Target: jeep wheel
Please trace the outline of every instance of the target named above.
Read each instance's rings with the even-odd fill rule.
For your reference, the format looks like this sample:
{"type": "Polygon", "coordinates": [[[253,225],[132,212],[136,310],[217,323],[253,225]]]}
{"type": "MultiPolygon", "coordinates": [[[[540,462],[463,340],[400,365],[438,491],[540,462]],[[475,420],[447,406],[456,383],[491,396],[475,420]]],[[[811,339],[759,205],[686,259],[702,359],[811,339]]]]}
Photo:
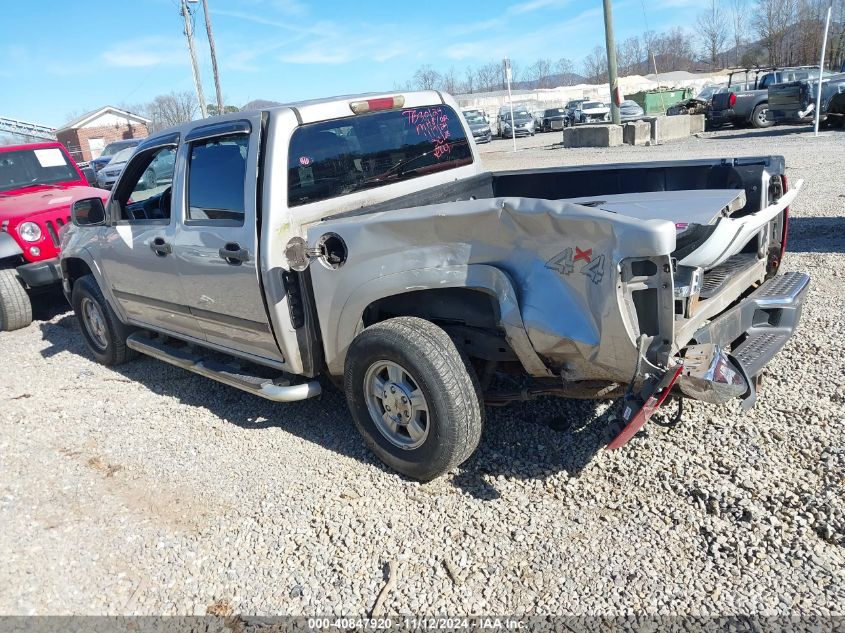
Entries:
{"type": "Polygon", "coordinates": [[[121,323],[104,298],[93,275],[87,275],[74,282],[72,294],[72,305],[87,345],[98,362],[105,365],[118,365],[136,357],[137,353],[126,346],[126,339],[134,329],[121,323]]]}
{"type": "Polygon", "coordinates": [[[400,473],[421,481],[429,481],[451,470],[469,458],[477,446],[481,436],[483,404],[477,379],[471,366],[446,333],[431,322],[416,317],[399,317],[376,324],[363,331],[350,345],[345,368],[345,393],[356,426],[370,448],[382,461],[400,473]]]}
{"type": "Polygon", "coordinates": [[[770,121],[767,119],[768,105],[767,103],[761,103],[755,107],[752,113],[751,122],[753,127],[759,129],[772,127],[774,125],[774,121],[770,121]]]}
{"type": "Polygon", "coordinates": [[[8,267],[0,267],[0,331],[11,331],[27,327],[32,321],[32,308],[30,299],[24,287],[20,281],[14,268],[8,267]]]}

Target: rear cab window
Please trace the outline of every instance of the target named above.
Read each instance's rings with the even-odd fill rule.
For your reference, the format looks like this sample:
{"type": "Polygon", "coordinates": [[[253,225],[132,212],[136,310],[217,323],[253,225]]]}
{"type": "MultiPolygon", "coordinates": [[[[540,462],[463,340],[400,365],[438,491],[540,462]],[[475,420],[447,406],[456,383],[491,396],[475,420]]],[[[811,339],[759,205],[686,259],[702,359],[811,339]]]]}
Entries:
{"type": "Polygon", "coordinates": [[[295,130],[290,141],[288,170],[289,176],[288,205],[292,207],[337,197],[471,164],[474,159],[458,113],[447,105],[438,105],[377,112],[304,125],[295,130]]]}

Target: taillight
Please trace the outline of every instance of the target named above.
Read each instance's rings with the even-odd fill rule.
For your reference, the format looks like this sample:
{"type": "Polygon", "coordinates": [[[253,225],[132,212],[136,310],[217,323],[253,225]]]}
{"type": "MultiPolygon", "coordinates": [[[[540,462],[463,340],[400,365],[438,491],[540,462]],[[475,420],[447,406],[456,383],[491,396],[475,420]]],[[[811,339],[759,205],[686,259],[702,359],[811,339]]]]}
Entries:
{"type": "Polygon", "coordinates": [[[732,107],[735,105],[736,101],[736,94],[734,93],[730,93],[729,100],[729,106],[732,107]]]}
{"type": "Polygon", "coordinates": [[[370,112],[400,108],[404,106],[404,95],[397,95],[392,97],[377,98],[360,101],[354,101],[349,103],[351,110],[356,114],[360,114],[370,112]]]}

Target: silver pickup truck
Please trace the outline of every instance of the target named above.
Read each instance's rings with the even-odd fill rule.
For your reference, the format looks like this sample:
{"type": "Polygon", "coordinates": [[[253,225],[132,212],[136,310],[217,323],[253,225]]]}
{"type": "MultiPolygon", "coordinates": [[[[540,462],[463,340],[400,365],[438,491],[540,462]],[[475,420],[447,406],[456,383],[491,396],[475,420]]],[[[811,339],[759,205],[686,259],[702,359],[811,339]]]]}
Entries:
{"type": "Polygon", "coordinates": [[[610,447],[622,446],[670,395],[720,404],[736,397],[751,406],[762,369],[794,333],[810,278],[801,272],[777,275],[786,243],[788,208],[801,184],[788,188],[782,157],[757,157],[542,169],[494,173],[485,170],[455,101],[443,93],[427,91],[324,99],[196,121],[154,135],[138,146],[107,201],[90,198],[73,205],[73,225],[64,235],[61,264],[64,288],[92,353],[102,364],[122,363],[140,352],[270,400],[289,402],[319,395],[321,374],[344,390],[355,424],[370,447],[386,464],[411,477],[427,481],[461,464],[476,449],[481,433],[484,407],[544,395],[585,398],[622,397],[624,426],[610,447]],[[151,188],[143,175],[154,159],[174,167],[151,188]]]}

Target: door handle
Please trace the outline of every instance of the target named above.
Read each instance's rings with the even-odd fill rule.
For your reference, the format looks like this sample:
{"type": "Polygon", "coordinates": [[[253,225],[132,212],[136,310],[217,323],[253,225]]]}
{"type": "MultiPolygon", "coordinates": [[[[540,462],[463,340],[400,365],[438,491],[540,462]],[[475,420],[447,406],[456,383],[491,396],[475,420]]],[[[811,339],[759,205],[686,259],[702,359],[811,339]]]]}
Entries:
{"type": "Polygon", "coordinates": [[[162,237],[158,237],[154,238],[150,244],[150,248],[154,251],[157,256],[163,257],[173,252],[171,244],[167,243],[162,237]]]}
{"type": "Polygon", "coordinates": [[[227,243],[224,247],[219,249],[219,256],[230,264],[233,265],[239,265],[249,260],[249,253],[247,249],[242,249],[238,243],[227,243]]]}

